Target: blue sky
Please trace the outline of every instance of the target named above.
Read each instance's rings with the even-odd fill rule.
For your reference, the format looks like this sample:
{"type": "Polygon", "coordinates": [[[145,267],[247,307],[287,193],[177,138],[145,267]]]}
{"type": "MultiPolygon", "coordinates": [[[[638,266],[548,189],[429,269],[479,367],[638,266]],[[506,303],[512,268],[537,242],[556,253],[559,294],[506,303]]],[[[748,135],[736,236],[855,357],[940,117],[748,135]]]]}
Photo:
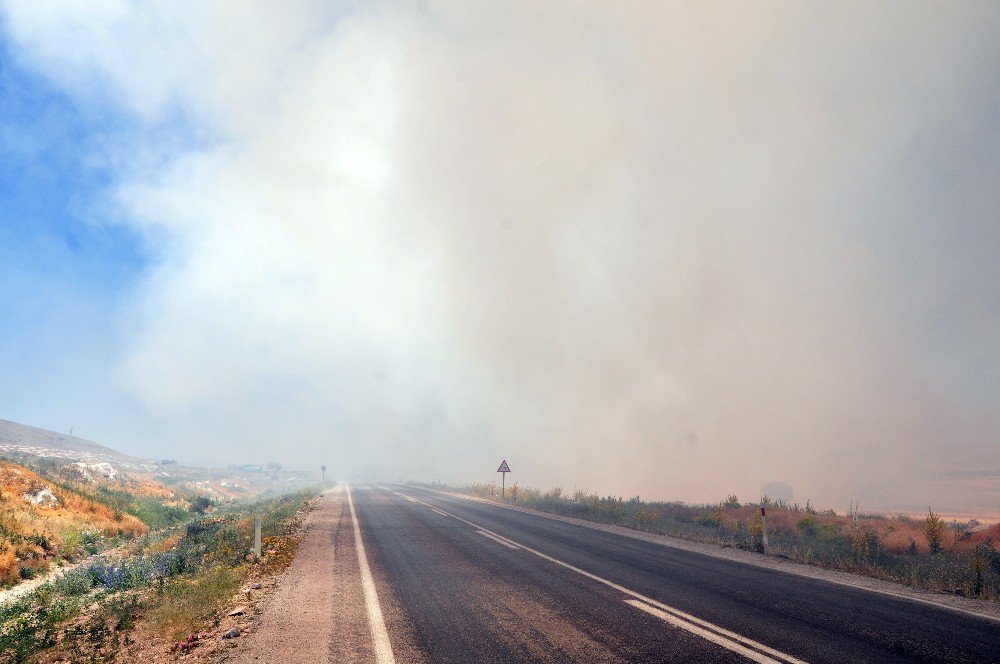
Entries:
{"type": "Polygon", "coordinates": [[[0,363],[7,377],[0,382],[0,401],[4,406],[2,417],[63,430],[73,426],[82,434],[105,419],[115,395],[107,371],[120,331],[119,309],[145,266],[142,246],[134,230],[109,218],[105,198],[111,177],[94,147],[97,142],[111,140],[128,125],[109,109],[79,106],[47,79],[20,66],[5,39],[0,42],[0,308],[5,322],[0,329],[0,363]]]}

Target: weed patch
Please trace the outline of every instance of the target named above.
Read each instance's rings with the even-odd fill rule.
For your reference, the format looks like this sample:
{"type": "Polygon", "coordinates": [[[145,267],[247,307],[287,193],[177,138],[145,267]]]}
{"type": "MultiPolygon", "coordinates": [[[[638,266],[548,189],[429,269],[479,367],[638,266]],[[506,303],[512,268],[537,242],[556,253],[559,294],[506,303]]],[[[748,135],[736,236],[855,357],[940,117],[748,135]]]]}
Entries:
{"type": "Polygon", "coordinates": [[[216,564],[194,575],[175,578],[163,590],[147,617],[151,629],[175,641],[195,631],[206,623],[216,627],[226,602],[237,592],[247,575],[246,567],[231,568],[221,564],[216,564]]]}

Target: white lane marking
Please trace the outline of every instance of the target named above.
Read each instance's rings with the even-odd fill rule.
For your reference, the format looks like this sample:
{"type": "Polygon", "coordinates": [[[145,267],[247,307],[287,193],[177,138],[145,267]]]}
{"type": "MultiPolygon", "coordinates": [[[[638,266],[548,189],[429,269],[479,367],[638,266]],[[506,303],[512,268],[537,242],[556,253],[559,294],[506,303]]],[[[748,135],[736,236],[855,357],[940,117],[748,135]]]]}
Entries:
{"type": "Polygon", "coordinates": [[[507,543],[518,548],[522,548],[519,544],[510,539],[498,534],[494,534],[494,536],[507,543]]]}
{"type": "MultiPolygon", "coordinates": [[[[411,497],[397,492],[393,492],[411,502],[417,504],[424,504],[411,497]]],[[[428,506],[431,510],[442,516],[449,517],[450,515],[445,513],[438,509],[431,506],[428,506]]]]}
{"type": "Polygon", "coordinates": [[[502,545],[512,549],[516,549],[521,548],[517,545],[504,540],[499,537],[487,532],[481,530],[477,530],[477,533],[486,537],[502,545]]]}
{"type": "MultiPolygon", "coordinates": [[[[750,648],[757,652],[758,656],[770,655],[774,658],[756,661],[777,662],[784,662],[788,664],[806,664],[804,661],[709,622],[641,594],[595,574],[591,573],[548,555],[509,538],[504,539],[537,556],[612,588],[659,610],[675,619],[671,623],[699,636],[704,636],[705,632],[713,633],[714,637],[711,641],[741,655],[750,648]]],[[[445,512],[447,515],[474,528],[501,538],[502,536],[484,527],[450,513],[445,512]]],[[[411,499],[430,508],[429,504],[417,499],[411,499]]],[[[398,492],[392,491],[398,495],[408,497],[398,492]]]]}
{"type": "Polygon", "coordinates": [[[734,644],[712,632],[690,624],[656,607],[635,599],[626,599],[625,602],[664,621],[698,635],[711,642],[738,653],[751,660],[763,664],[775,663],[779,661],[768,656],[740,645],[734,644]]]}
{"type": "Polygon", "coordinates": [[[360,529],[353,502],[349,485],[347,485],[347,493],[353,524],[355,543],[362,580],[363,591],[377,664],[394,664],[395,661],[373,579],[366,556],[360,529]]]}

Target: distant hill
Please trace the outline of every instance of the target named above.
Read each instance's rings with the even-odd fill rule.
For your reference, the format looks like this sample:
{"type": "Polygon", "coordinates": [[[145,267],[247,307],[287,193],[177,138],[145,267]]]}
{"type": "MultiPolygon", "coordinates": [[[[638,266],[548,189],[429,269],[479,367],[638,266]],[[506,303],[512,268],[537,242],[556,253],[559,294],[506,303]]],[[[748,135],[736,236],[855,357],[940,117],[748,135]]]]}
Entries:
{"type": "Polygon", "coordinates": [[[117,490],[124,486],[134,493],[148,496],[154,484],[192,494],[204,495],[223,501],[254,495],[266,490],[280,491],[291,490],[313,484],[318,478],[316,472],[282,471],[278,473],[262,472],[263,468],[256,464],[242,464],[226,468],[209,468],[138,458],[82,438],[0,419],[0,456],[6,456],[14,462],[64,479],[84,480],[92,484],[113,484],[117,490]]]}
{"type": "Polygon", "coordinates": [[[19,453],[42,457],[56,457],[91,462],[105,461],[131,467],[148,465],[148,461],[128,455],[86,439],[59,433],[6,420],[0,419],[0,454],[19,453]]]}

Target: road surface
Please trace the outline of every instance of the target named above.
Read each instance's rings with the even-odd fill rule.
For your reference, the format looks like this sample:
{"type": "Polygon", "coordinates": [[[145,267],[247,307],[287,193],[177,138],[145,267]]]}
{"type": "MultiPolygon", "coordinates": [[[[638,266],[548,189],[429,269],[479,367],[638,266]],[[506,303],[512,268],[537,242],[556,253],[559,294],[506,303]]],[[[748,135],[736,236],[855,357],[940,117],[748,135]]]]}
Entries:
{"type": "MultiPolygon", "coordinates": [[[[1000,622],[922,603],[712,557],[412,486],[354,486],[325,496],[319,518],[325,519],[304,543],[319,571],[299,571],[296,582],[324,598],[302,629],[311,636],[303,642],[286,606],[265,613],[256,644],[241,652],[242,661],[262,661],[281,651],[289,661],[451,662],[1000,662],[1000,622]]],[[[290,590],[292,599],[304,591],[290,590]]]]}

